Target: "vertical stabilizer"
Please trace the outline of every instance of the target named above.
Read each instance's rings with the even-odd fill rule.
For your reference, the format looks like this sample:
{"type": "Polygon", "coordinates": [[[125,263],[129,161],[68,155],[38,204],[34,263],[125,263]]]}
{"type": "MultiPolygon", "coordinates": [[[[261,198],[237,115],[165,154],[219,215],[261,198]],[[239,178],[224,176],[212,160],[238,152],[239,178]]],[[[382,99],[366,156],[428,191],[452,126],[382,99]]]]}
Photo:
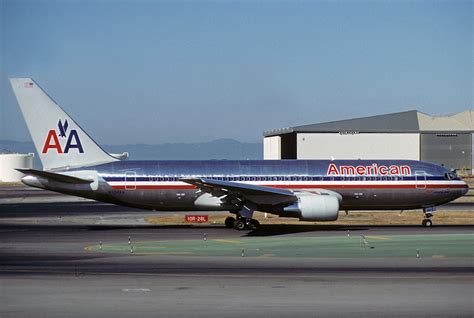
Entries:
{"type": "Polygon", "coordinates": [[[88,166],[98,164],[116,161],[117,159],[109,155],[93,141],[67,113],[62,110],[60,106],[41,89],[41,87],[30,78],[12,78],[10,81],[15,95],[44,169],[47,170],[59,168],[76,167],[88,166]]]}

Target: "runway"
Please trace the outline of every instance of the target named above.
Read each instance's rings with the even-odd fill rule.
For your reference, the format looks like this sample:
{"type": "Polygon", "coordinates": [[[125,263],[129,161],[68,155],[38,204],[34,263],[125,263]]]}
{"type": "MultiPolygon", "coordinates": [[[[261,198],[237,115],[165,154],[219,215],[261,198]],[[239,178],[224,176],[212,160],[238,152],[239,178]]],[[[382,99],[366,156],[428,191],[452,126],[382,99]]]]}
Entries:
{"type": "Polygon", "coordinates": [[[240,232],[217,225],[186,225],[164,226],[136,222],[133,216],[142,211],[88,202],[57,203],[0,205],[0,317],[118,316],[217,317],[265,316],[286,317],[330,316],[347,317],[411,317],[415,316],[444,317],[448,316],[469,317],[473,315],[474,269],[471,249],[474,245],[473,226],[439,226],[428,229],[417,226],[352,226],[318,225],[265,225],[256,232],[240,232]],[[442,255],[421,248],[421,239],[436,239],[447,244],[442,255]],[[101,212],[122,222],[102,224],[84,223],[80,220],[101,212]],[[352,245],[358,256],[344,254],[347,250],[327,251],[326,247],[346,241],[357,243],[352,245]],[[296,257],[285,257],[286,253],[292,253],[306,242],[314,245],[313,253],[296,257]],[[47,220],[73,212],[78,222],[61,223],[47,220]],[[402,254],[405,250],[390,250],[382,256],[373,253],[403,242],[410,254],[402,254]],[[257,254],[248,248],[260,243],[263,249],[272,247],[273,255],[263,252],[257,254]],[[149,254],[140,249],[140,244],[152,244],[157,252],[149,254]],[[359,246],[359,236],[368,239],[368,248],[359,246]],[[125,247],[124,251],[112,251],[116,246],[125,247]],[[298,243],[289,246],[280,243],[285,241],[298,243]],[[216,249],[221,246],[232,246],[224,250],[216,249]],[[132,254],[128,246],[136,246],[132,254]],[[35,223],[42,216],[46,221],[35,223]],[[241,246],[247,249],[242,257],[241,246]]]}

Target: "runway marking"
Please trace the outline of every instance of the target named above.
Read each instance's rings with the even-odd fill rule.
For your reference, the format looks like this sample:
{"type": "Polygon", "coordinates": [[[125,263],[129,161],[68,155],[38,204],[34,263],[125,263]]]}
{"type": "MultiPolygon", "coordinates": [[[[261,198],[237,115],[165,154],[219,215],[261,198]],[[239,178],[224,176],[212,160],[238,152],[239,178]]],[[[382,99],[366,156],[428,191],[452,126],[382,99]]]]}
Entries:
{"type": "Polygon", "coordinates": [[[238,244],[242,242],[239,240],[234,240],[218,239],[214,239],[211,241],[221,242],[225,243],[238,244]]]}
{"type": "Polygon", "coordinates": [[[264,258],[269,257],[273,257],[276,255],[272,254],[268,253],[270,254],[263,254],[259,256],[256,257],[263,257],[264,258]]]}
{"type": "Polygon", "coordinates": [[[381,236],[365,236],[366,238],[378,240],[392,240],[392,238],[381,236]]]}
{"type": "Polygon", "coordinates": [[[193,253],[191,252],[138,252],[140,251],[134,253],[137,255],[193,255],[193,253]]]}
{"type": "MultiPolygon", "coordinates": [[[[85,246],[84,249],[85,250],[87,251],[100,252],[101,250],[99,246],[100,245],[88,245],[90,246],[85,246]]],[[[107,245],[103,244],[102,247],[103,251],[104,250],[107,248],[112,248],[116,246],[114,245],[107,245]]],[[[164,248],[166,247],[157,246],[153,248],[164,248]]],[[[134,249],[135,248],[138,246],[134,245],[134,249]]],[[[125,245],[123,246],[127,246],[129,245],[125,245]]],[[[119,252],[118,250],[117,252],[119,252]]]]}
{"type": "Polygon", "coordinates": [[[150,292],[151,290],[147,288],[137,288],[133,289],[122,289],[123,292],[150,292]]]}
{"type": "MultiPolygon", "coordinates": [[[[362,276],[367,279],[385,279],[388,277],[402,279],[429,279],[433,278],[440,279],[460,279],[464,281],[467,279],[474,279],[474,275],[470,274],[450,274],[442,273],[424,274],[404,275],[403,274],[384,273],[379,276],[375,276],[371,273],[363,272],[357,272],[357,276],[343,276],[348,274],[342,271],[341,273],[309,273],[305,275],[297,274],[293,275],[275,274],[258,273],[259,276],[263,278],[297,278],[301,279],[318,277],[322,276],[328,279],[342,279],[349,280],[358,279],[362,276]]],[[[84,270],[83,275],[112,276],[117,276],[130,275],[172,277],[180,278],[184,276],[189,277],[196,277],[201,278],[207,275],[207,276],[228,278],[254,278],[256,275],[236,274],[217,274],[219,273],[205,274],[179,273],[180,274],[170,273],[128,272],[107,272],[85,271],[84,270]]],[[[21,273],[44,274],[56,274],[60,275],[69,274],[77,274],[77,272],[71,271],[39,270],[17,270],[1,269],[0,273],[21,273]]]]}

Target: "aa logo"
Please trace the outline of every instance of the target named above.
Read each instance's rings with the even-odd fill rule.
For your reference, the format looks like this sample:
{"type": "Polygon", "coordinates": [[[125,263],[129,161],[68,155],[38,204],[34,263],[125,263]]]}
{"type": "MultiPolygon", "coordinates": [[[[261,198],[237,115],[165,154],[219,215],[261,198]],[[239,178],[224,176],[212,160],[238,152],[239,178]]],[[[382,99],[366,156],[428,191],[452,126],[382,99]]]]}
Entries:
{"type": "Polygon", "coordinates": [[[78,135],[77,130],[73,129],[68,130],[68,123],[67,119],[62,123],[61,119],[59,119],[58,124],[58,132],[54,129],[49,130],[45,140],[42,152],[45,155],[50,149],[54,151],[59,154],[68,153],[72,149],[76,149],[80,153],[84,153],[82,145],[80,139],[78,135]],[[64,148],[63,148],[59,138],[63,140],[67,139],[64,148]]]}

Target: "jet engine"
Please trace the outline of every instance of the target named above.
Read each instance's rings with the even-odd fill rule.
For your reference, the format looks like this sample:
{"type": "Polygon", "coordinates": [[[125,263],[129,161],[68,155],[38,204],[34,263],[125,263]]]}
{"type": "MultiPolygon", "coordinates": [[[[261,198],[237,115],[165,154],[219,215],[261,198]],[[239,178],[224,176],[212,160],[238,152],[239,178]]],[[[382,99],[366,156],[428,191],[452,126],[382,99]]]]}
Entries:
{"type": "Polygon", "coordinates": [[[284,208],[284,211],[304,221],[333,221],[338,218],[339,206],[339,199],[335,196],[327,193],[317,194],[301,192],[302,193],[296,193],[298,200],[291,205],[284,208]]]}

